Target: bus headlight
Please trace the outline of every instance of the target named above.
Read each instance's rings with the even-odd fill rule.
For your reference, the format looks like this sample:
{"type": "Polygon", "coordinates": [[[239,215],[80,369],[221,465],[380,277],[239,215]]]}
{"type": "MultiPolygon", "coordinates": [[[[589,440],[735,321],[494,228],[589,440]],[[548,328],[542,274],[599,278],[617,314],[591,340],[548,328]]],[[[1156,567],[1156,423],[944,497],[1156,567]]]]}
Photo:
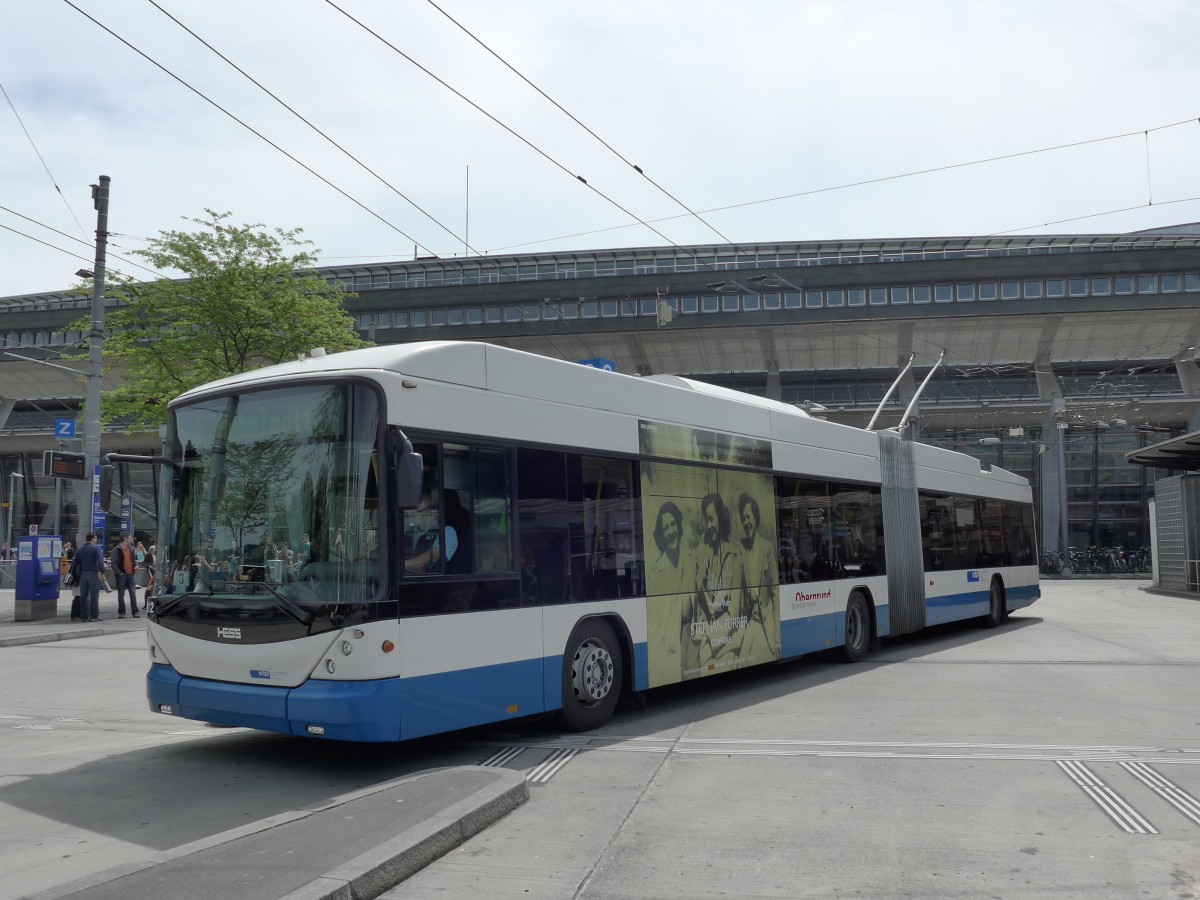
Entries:
{"type": "Polygon", "coordinates": [[[328,657],[325,662],[325,667],[327,671],[330,675],[335,674],[336,666],[333,660],[328,657]]]}
{"type": "Polygon", "coordinates": [[[348,641],[343,641],[341,645],[341,650],[344,656],[350,656],[354,649],[352,644],[348,641]]]}

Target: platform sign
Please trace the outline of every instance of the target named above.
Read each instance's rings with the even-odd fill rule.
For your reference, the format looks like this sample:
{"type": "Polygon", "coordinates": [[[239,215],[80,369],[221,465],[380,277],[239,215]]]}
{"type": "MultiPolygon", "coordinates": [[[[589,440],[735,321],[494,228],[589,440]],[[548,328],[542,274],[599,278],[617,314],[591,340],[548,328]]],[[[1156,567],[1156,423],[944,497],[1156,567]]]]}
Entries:
{"type": "Polygon", "coordinates": [[[122,494],[120,502],[120,532],[132,534],[133,530],[132,524],[133,516],[133,498],[131,494],[122,494]]]}
{"type": "Polygon", "coordinates": [[[613,372],[617,372],[617,364],[612,359],[598,358],[577,360],[578,364],[599,369],[606,371],[613,372]]]}
{"type": "Polygon", "coordinates": [[[76,420],[70,419],[59,418],[55,420],[55,437],[59,440],[74,439],[76,436],[76,420]]]}

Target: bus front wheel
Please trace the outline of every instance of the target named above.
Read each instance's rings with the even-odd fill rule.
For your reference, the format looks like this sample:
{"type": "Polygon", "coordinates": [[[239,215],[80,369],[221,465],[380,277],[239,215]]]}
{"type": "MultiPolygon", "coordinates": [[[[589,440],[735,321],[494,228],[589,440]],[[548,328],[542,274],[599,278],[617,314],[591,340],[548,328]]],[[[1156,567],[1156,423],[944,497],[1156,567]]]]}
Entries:
{"type": "Polygon", "coordinates": [[[620,696],[622,684],[622,656],[616,635],[611,626],[602,620],[588,620],[577,625],[568,640],[563,660],[561,717],[569,728],[576,731],[591,730],[605,723],[614,711],[620,696]]]}
{"type": "Polygon", "coordinates": [[[856,590],[851,593],[848,601],[845,616],[845,638],[843,648],[844,657],[847,662],[859,662],[866,657],[870,645],[871,635],[871,624],[870,613],[866,599],[860,591],[856,590]]]}

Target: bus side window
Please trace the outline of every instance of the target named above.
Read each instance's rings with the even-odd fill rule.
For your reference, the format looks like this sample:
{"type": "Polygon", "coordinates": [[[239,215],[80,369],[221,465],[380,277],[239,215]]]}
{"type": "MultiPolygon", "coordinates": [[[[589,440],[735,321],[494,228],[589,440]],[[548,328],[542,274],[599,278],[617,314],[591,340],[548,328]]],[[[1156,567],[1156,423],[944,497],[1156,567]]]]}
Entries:
{"type": "Polygon", "coordinates": [[[475,483],[474,514],[475,572],[513,572],[511,497],[509,461],[509,451],[493,448],[476,448],[474,455],[475,483]]]}

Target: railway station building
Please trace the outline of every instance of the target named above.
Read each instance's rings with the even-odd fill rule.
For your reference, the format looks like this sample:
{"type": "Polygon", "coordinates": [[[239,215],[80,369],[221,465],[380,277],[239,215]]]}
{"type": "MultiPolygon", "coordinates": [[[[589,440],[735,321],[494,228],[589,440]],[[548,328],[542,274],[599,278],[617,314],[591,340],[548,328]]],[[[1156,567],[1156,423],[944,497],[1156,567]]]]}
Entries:
{"type": "MultiPolygon", "coordinates": [[[[362,337],[379,344],[432,340],[476,340],[613,369],[625,375],[677,374],[798,405],[817,416],[857,427],[900,428],[916,440],[964,452],[1027,477],[1033,483],[1042,550],[1092,546],[1138,548],[1150,545],[1148,507],[1156,479],[1174,474],[1171,469],[1136,465],[1126,455],[1200,428],[1200,224],[1137,233],[959,237],[652,247],[477,257],[431,258],[321,268],[320,274],[346,288],[345,305],[362,337]]],[[[78,532],[80,502],[42,472],[43,451],[78,448],[78,441],[56,435],[56,421],[82,419],[86,360],[64,360],[61,355],[87,336],[71,329],[90,309],[91,299],[55,292],[0,298],[0,483],[5,504],[12,493],[15,534],[58,528],[67,536],[78,532]]],[[[134,504],[135,531],[153,536],[155,467],[130,467],[124,489],[134,504]]],[[[102,452],[154,453],[159,437],[112,423],[103,432],[102,452]]]]}

